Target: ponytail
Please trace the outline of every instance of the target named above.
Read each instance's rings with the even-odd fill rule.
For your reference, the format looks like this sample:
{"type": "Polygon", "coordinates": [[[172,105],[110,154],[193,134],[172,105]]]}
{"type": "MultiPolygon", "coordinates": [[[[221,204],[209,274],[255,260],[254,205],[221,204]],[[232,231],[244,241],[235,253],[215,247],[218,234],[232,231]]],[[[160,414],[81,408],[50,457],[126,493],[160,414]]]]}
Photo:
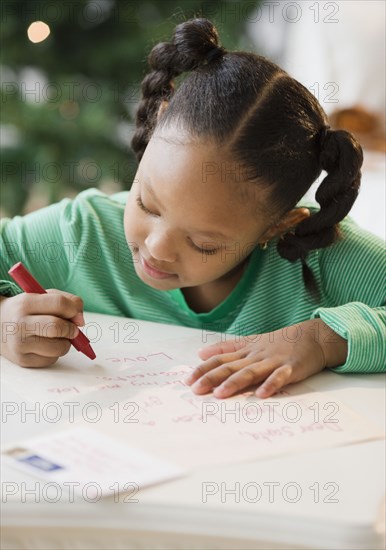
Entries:
{"type": "Polygon", "coordinates": [[[151,50],[148,61],[152,71],[146,75],[141,85],[142,99],[139,104],[136,116],[136,130],[131,142],[131,147],[136,155],[138,162],[140,161],[155,127],[159,110],[165,107],[173,95],[175,90],[173,79],[184,72],[192,70],[203,64],[209,64],[221,58],[227,51],[219,45],[219,39],[216,28],[207,19],[197,19],[190,21],[179,24],[176,28],[172,41],[159,43],[151,50]]]}
{"type": "Polygon", "coordinates": [[[309,252],[314,249],[325,248],[342,236],[338,225],[350,211],[359,193],[363,155],[362,148],[351,134],[343,130],[332,130],[326,126],[321,129],[318,136],[320,152],[320,168],[328,172],[316,192],[315,199],[320,205],[320,210],[299,223],[293,232],[289,232],[278,243],[278,251],[281,256],[293,262],[301,258],[304,279],[311,292],[316,296],[317,291],[316,284],[312,273],[305,261],[309,252]]]}

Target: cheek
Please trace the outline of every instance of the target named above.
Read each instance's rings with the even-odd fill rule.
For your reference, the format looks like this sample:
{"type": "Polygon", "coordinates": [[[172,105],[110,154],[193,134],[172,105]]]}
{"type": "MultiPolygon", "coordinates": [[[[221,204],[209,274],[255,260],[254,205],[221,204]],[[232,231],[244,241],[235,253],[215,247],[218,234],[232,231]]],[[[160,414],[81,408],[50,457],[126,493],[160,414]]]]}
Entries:
{"type": "Polygon", "coordinates": [[[145,225],[137,208],[135,204],[131,203],[128,203],[125,208],[124,221],[124,229],[127,242],[134,244],[144,239],[145,225]]]}
{"type": "Polygon", "coordinates": [[[191,263],[192,269],[194,265],[194,272],[200,275],[205,278],[216,278],[222,276],[229,267],[221,260],[221,254],[219,251],[218,255],[212,255],[198,254],[194,252],[191,258],[191,263]]]}
{"type": "Polygon", "coordinates": [[[238,255],[239,254],[231,253],[226,249],[220,249],[216,255],[212,256],[207,256],[203,255],[201,262],[203,269],[207,269],[210,273],[216,277],[221,277],[228,273],[232,272],[242,261],[238,255]]]}

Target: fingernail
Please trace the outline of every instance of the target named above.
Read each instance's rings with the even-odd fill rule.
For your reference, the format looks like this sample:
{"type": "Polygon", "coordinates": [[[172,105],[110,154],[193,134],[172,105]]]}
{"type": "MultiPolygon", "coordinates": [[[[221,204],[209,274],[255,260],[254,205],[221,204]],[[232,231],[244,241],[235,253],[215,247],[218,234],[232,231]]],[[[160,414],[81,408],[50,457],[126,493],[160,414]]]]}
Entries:
{"type": "Polygon", "coordinates": [[[85,325],[85,321],[84,318],[83,313],[78,313],[75,317],[78,325],[83,326],[85,325]]]}
{"type": "Polygon", "coordinates": [[[217,387],[213,390],[213,394],[214,392],[215,396],[218,396],[222,394],[223,397],[228,397],[228,393],[230,395],[231,393],[229,389],[230,388],[227,388],[226,384],[221,384],[221,385],[217,387]]]}

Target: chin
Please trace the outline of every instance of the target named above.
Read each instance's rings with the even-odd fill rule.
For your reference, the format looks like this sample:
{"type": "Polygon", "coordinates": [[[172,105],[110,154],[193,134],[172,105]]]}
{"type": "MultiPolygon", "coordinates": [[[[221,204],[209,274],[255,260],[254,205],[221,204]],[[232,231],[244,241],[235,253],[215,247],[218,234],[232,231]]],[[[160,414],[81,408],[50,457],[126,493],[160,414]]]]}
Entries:
{"type": "Polygon", "coordinates": [[[136,272],[141,281],[153,288],[159,290],[170,290],[182,287],[179,283],[178,279],[165,279],[157,280],[143,273],[136,269],[136,272]]]}
{"type": "Polygon", "coordinates": [[[153,288],[157,290],[164,291],[180,288],[179,284],[163,281],[153,281],[145,280],[145,279],[141,277],[141,279],[144,283],[153,288]]]}

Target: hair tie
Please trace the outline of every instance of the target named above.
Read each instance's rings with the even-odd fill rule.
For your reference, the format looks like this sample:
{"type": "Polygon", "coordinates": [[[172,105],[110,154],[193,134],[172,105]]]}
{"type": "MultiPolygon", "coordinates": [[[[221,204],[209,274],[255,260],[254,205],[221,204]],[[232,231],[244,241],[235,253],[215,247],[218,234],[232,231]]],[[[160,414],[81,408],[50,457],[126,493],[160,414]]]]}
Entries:
{"type": "Polygon", "coordinates": [[[213,47],[206,56],[205,58],[208,64],[225,55],[226,51],[223,47],[213,47]]]}
{"type": "Polygon", "coordinates": [[[327,137],[331,132],[331,127],[328,125],[326,125],[321,128],[318,133],[319,139],[320,149],[323,150],[325,141],[327,137]]]}
{"type": "Polygon", "coordinates": [[[331,126],[324,126],[320,131],[320,143],[319,161],[322,168],[324,170],[328,173],[335,169],[338,165],[340,154],[339,133],[334,130],[329,127],[331,126]]]}

